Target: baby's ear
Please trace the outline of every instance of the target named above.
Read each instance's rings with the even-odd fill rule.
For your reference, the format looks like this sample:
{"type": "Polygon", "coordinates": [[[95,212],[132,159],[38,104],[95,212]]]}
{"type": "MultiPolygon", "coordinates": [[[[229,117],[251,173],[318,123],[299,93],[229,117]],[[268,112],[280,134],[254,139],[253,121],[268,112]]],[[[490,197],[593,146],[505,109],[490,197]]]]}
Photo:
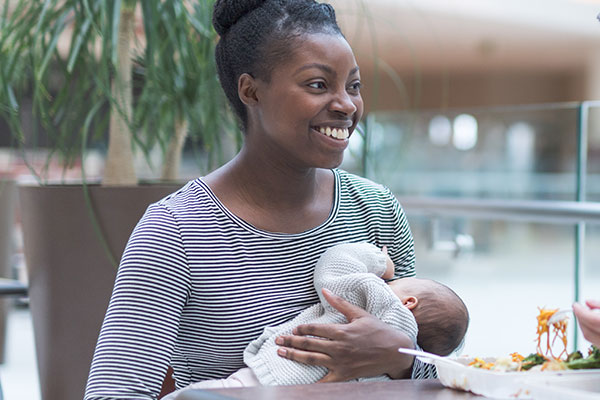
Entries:
{"type": "Polygon", "coordinates": [[[409,310],[413,310],[418,304],[418,298],[414,296],[405,296],[401,298],[401,300],[404,306],[406,306],[409,310]]]}

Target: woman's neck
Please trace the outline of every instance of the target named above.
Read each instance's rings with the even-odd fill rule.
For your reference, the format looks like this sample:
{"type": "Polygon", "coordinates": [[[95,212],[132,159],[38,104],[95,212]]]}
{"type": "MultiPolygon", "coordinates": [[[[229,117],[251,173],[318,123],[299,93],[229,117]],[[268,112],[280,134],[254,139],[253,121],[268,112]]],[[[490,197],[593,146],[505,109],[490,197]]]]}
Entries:
{"type": "Polygon", "coordinates": [[[328,170],[314,168],[308,169],[297,169],[283,163],[277,164],[253,157],[242,150],[233,160],[205,177],[204,180],[222,203],[236,215],[257,227],[267,230],[292,233],[306,230],[318,225],[328,218],[333,202],[333,174],[328,170]]]}
{"type": "Polygon", "coordinates": [[[251,156],[242,150],[227,166],[227,180],[234,184],[238,192],[243,194],[248,200],[252,200],[257,204],[281,209],[301,207],[314,201],[319,193],[319,184],[323,177],[323,171],[315,168],[296,168],[283,162],[277,163],[270,160],[251,156]]]}

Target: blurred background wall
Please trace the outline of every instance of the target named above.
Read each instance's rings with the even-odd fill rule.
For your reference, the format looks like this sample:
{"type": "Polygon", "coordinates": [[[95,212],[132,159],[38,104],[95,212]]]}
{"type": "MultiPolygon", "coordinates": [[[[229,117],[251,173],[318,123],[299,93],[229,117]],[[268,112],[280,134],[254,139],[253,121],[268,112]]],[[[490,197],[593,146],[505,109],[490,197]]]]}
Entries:
{"type": "Polygon", "coordinates": [[[365,85],[364,95],[367,107],[379,110],[394,110],[412,108],[464,107],[589,100],[600,98],[600,23],[596,17],[600,11],[600,2],[592,0],[392,0],[333,0],[341,25],[356,53],[365,85]]]}

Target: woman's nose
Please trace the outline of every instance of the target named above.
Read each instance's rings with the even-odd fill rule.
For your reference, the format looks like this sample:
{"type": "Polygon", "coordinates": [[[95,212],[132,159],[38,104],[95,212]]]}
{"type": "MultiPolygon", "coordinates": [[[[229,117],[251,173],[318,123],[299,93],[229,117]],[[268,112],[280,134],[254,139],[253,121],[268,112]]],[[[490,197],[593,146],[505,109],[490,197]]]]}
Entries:
{"type": "Polygon", "coordinates": [[[353,100],[352,96],[345,90],[342,90],[337,93],[331,103],[330,109],[335,112],[343,114],[347,116],[352,115],[357,111],[357,106],[353,100]]]}

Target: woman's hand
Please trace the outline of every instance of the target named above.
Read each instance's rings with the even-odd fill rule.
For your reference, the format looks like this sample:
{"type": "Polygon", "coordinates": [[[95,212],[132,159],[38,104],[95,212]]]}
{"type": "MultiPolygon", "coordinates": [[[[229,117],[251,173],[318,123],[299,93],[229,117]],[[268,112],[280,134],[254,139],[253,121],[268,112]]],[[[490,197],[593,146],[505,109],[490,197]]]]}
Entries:
{"type": "Polygon", "coordinates": [[[306,364],[326,367],[330,372],[318,382],[328,382],[345,381],[362,377],[376,376],[386,374],[395,379],[410,377],[414,358],[397,352],[398,347],[414,348],[412,341],[403,333],[392,328],[362,309],[353,305],[324,288],[323,294],[328,303],[346,317],[348,324],[307,324],[296,327],[291,336],[281,336],[276,339],[276,343],[281,346],[278,351],[279,356],[306,364]]]}
{"type": "Polygon", "coordinates": [[[586,304],[589,308],[587,308],[582,305],[577,303],[573,304],[573,310],[585,338],[587,340],[596,346],[600,348],[600,301],[588,300],[587,299],[586,304]]]}

